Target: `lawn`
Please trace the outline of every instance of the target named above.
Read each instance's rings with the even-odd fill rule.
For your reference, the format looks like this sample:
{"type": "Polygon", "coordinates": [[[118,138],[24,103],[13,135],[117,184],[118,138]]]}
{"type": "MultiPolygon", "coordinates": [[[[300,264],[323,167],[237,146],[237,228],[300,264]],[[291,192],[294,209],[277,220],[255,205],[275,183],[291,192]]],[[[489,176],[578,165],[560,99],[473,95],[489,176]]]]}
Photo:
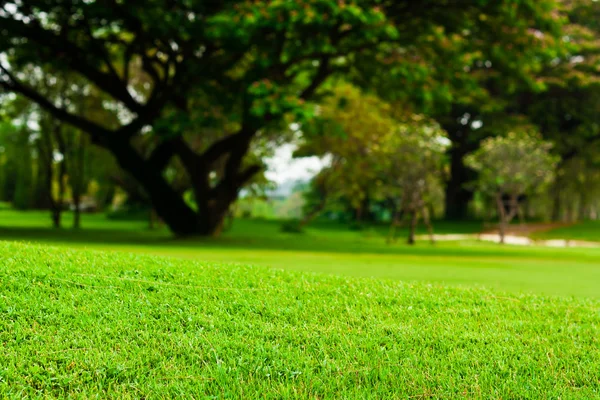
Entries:
{"type": "Polygon", "coordinates": [[[558,228],[545,232],[541,232],[534,235],[534,237],[542,239],[566,239],[588,241],[600,241],[600,221],[585,221],[572,225],[558,228]]]}
{"type": "Polygon", "coordinates": [[[598,398],[600,394],[600,301],[538,296],[451,286],[278,270],[270,268],[121,253],[64,249],[0,242],[0,397],[149,398],[471,398],[598,398]]]}
{"type": "MultiPolygon", "coordinates": [[[[600,249],[556,249],[533,247],[502,246],[474,241],[440,243],[433,246],[425,241],[414,247],[407,246],[400,242],[392,246],[385,243],[385,228],[352,231],[338,224],[320,224],[303,234],[283,234],[277,221],[237,220],[232,230],[219,239],[174,240],[165,229],[149,231],[146,222],[110,221],[101,215],[85,215],[83,230],[62,229],[58,231],[50,228],[47,213],[31,212],[0,211],[0,240],[14,240],[45,243],[61,247],[93,249],[161,255],[208,262],[267,266],[294,271],[325,273],[353,277],[371,277],[475,287],[481,286],[516,293],[530,293],[600,299],[600,249]]],[[[464,225],[448,224],[437,225],[437,230],[445,233],[477,231],[481,226],[473,223],[464,225]]]]}

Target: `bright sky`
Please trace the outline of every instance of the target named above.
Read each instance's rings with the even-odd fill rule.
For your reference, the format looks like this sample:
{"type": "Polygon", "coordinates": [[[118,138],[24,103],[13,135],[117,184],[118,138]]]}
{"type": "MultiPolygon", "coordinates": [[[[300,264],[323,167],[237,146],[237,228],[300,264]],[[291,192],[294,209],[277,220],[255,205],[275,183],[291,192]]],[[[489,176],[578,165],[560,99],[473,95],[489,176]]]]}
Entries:
{"type": "Polygon", "coordinates": [[[287,181],[300,180],[308,180],[318,173],[323,166],[326,165],[326,161],[316,157],[312,157],[293,159],[292,156],[296,146],[292,144],[284,144],[277,149],[273,157],[267,160],[268,170],[266,173],[267,178],[275,182],[279,185],[287,181]]]}

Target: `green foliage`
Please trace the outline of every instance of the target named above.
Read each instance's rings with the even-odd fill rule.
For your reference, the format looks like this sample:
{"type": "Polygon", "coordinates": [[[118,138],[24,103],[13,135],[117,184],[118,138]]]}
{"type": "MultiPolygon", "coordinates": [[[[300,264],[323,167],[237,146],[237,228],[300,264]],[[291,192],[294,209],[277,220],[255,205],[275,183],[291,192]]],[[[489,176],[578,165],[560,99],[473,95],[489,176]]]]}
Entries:
{"type": "Polygon", "coordinates": [[[480,149],[466,157],[465,161],[467,165],[478,172],[477,187],[484,192],[493,195],[499,194],[520,195],[534,192],[552,181],[554,174],[554,169],[558,161],[557,157],[550,153],[553,144],[540,139],[539,135],[524,131],[513,131],[506,135],[487,139],[482,142],[480,149]]]}
{"type": "Polygon", "coordinates": [[[404,104],[390,104],[373,95],[365,93],[352,85],[340,84],[334,88],[333,94],[323,100],[319,109],[321,117],[317,126],[307,126],[304,134],[305,142],[297,152],[298,156],[308,155],[329,156],[332,164],[320,172],[313,182],[312,199],[308,199],[308,206],[317,204],[325,198],[331,201],[344,201],[360,212],[368,212],[372,202],[381,201],[396,204],[395,208],[407,211],[420,210],[426,202],[431,205],[434,192],[441,187],[445,162],[445,153],[448,141],[445,134],[435,122],[421,115],[415,114],[404,104]]]}
{"type": "Polygon", "coordinates": [[[499,293],[482,289],[454,288],[445,286],[295,273],[243,265],[211,264],[126,254],[79,251],[4,243],[0,245],[0,285],[5,296],[0,297],[0,339],[4,345],[0,357],[0,397],[16,396],[136,398],[141,397],[179,397],[186,393],[201,393],[206,396],[245,398],[380,398],[429,395],[442,398],[500,397],[504,398],[573,397],[595,398],[598,393],[600,320],[597,301],[499,293]]]}
{"type": "Polygon", "coordinates": [[[367,196],[374,196],[383,186],[381,171],[383,166],[381,158],[389,137],[393,135],[398,123],[393,117],[391,106],[373,95],[364,93],[352,85],[340,84],[333,90],[333,94],[325,98],[320,105],[320,119],[312,126],[306,125],[304,135],[305,141],[296,152],[296,156],[315,155],[322,157],[327,156],[331,157],[331,165],[320,173],[318,178],[320,186],[326,188],[329,198],[347,198],[352,208],[359,208],[367,196]]]}
{"type": "MultiPolygon", "coordinates": [[[[337,76],[378,90],[387,99],[403,99],[420,109],[447,109],[451,102],[491,100],[489,87],[506,89],[512,94],[519,85],[539,86],[533,77],[545,61],[561,54],[560,19],[554,14],[555,0],[444,2],[424,0],[417,7],[406,1],[358,0],[255,1],[233,0],[214,2],[187,1],[111,2],[110,8],[100,2],[66,2],[59,0],[30,0],[1,6],[0,52],[9,55],[0,72],[0,85],[35,102],[54,116],[90,134],[94,142],[112,151],[153,197],[159,215],[179,234],[215,231],[222,216],[239,192],[263,166],[256,141],[276,142],[289,122],[309,122],[319,111],[314,102],[319,88],[331,85],[337,76]],[[57,80],[47,79],[51,89],[76,75],[84,79],[87,90],[109,111],[110,117],[104,118],[56,105],[54,99],[33,83],[43,74],[57,80]],[[194,187],[196,211],[179,196],[184,192],[162,173],[173,168],[172,157],[194,187]],[[143,136],[142,131],[156,139],[151,155],[130,146],[129,138],[143,136]],[[212,226],[197,227],[196,220],[212,226]]],[[[363,185],[353,181],[351,203],[362,202],[363,185]]],[[[72,93],[64,104],[78,103],[72,93]]]]}
{"type": "Polygon", "coordinates": [[[381,161],[385,166],[387,185],[386,193],[390,197],[401,197],[404,204],[403,209],[408,210],[418,208],[425,204],[432,204],[435,191],[443,185],[444,171],[446,164],[446,151],[448,147],[448,139],[445,132],[434,122],[417,115],[412,115],[408,121],[398,125],[390,139],[384,147],[384,155],[380,156],[381,161]]]}
{"type": "Polygon", "coordinates": [[[545,68],[546,63],[567,53],[567,43],[562,41],[564,18],[556,11],[561,8],[561,1],[511,1],[451,2],[445,3],[443,9],[435,9],[439,2],[432,0],[422,0],[418,12],[407,2],[394,2],[390,12],[393,19],[410,18],[412,13],[423,13],[429,17],[399,24],[403,37],[410,38],[411,29],[428,32],[399,49],[392,46],[387,47],[380,57],[387,65],[386,73],[377,73],[370,60],[362,60],[359,66],[372,73],[367,75],[370,86],[378,88],[380,94],[387,99],[409,99],[422,111],[439,116],[446,116],[457,105],[472,105],[487,110],[502,109],[506,106],[504,95],[514,94],[519,89],[527,88],[536,91],[544,89],[544,85],[537,80],[537,74],[545,68]],[[400,62],[409,59],[415,62],[410,63],[400,62]]]}

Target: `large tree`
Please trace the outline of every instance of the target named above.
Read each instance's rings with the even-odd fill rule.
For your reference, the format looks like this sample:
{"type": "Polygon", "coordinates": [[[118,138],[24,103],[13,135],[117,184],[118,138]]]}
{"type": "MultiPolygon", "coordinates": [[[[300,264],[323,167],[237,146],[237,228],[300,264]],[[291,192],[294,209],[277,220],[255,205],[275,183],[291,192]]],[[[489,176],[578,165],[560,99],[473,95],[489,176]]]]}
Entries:
{"type": "MultiPolygon", "coordinates": [[[[459,219],[467,217],[467,205],[473,197],[473,191],[465,183],[476,178],[476,173],[464,163],[465,155],[479,148],[481,141],[503,130],[507,122],[519,116],[525,117],[539,128],[545,138],[555,143],[554,151],[560,154],[563,160],[559,165],[559,169],[572,158],[580,155],[598,142],[599,132],[598,106],[600,102],[600,43],[599,39],[600,3],[586,0],[559,0],[553,13],[563,21],[562,28],[557,35],[548,35],[534,29],[530,30],[530,39],[539,41],[540,46],[523,45],[522,49],[531,55],[522,63],[516,63],[509,58],[507,63],[504,56],[487,59],[477,57],[474,63],[468,66],[470,73],[478,80],[483,92],[468,90],[464,96],[456,96],[449,111],[440,113],[437,118],[447,131],[453,144],[450,150],[451,162],[451,175],[446,188],[446,214],[448,218],[459,219]]],[[[556,199],[559,199],[561,179],[559,174],[557,181],[556,199]]],[[[554,209],[559,210],[558,200],[554,209]]]]}
{"type": "MultiPolygon", "coordinates": [[[[544,70],[539,79],[544,83],[547,89],[544,93],[521,92],[514,103],[518,111],[524,114],[538,126],[546,139],[550,140],[555,144],[554,151],[562,157],[557,169],[557,176],[553,193],[552,219],[559,220],[564,208],[572,208],[575,196],[571,196],[570,205],[564,202],[564,187],[581,178],[573,179],[572,167],[577,164],[582,174],[598,170],[597,154],[600,143],[600,76],[600,3],[586,0],[563,0],[564,10],[568,17],[569,22],[565,27],[563,42],[568,44],[568,52],[562,57],[554,59],[544,70]]],[[[579,207],[584,210],[591,188],[581,184],[572,188],[579,196],[579,207]]]]}
{"type": "MultiPolygon", "coordinates": [[[[450,60],[459,64],[448,70],[462,70],[463,45],[470,43],[469,52],[489,49],[504,52],[494,35],[509,40],[525,35],[531,26],[544,28],[552,0],[494,0],[441,2],[437,1],[331,0],[276,1],[272,0],[175,1],[107,0],[30,0],[0,2],[0,87],[29,98],[58,119],[74,126],[89,135],[92,142],[109,150],[123,169],[132,175],[145,190],[157,213],[177,235],[210,234],[218,231],[224,216],[241,189],[262,167],[260,163],[251,163],[246,156],[255,140],[289,115],[301,118],[307,110],[305,103],[330,76],[352,73],[358,61],[362,70],[385,76],[384,72],[394,72],[394,80],[409,83],[422,82],[429,65],[435,65],[437,54],[456,53],[450,60]],[[104,102],[121,116],[116,128],[79,114],[67,102],[62,108],[31,86],[23,70],[32,65],[43,72],[62,70],[79,75],[111,100],[104,102]],[[197,211],[190,207],[179,193],[171,187],[163,172],[174,157],[184,166],[193,188],[197,211]],[[227,121],[216,126],[222,132],[217,139],[196,152],[184,137],[185,132],[200,135],[221,120],[227,121]],[[154,152],[145,158],[134,146],[135,137],[152,133],[156,138],[154,152]],[[218,180],[213,179],[215,166],[225,164],[218,180]]],[[[438,89],[414,85],[427,97],[438,89]]]]}

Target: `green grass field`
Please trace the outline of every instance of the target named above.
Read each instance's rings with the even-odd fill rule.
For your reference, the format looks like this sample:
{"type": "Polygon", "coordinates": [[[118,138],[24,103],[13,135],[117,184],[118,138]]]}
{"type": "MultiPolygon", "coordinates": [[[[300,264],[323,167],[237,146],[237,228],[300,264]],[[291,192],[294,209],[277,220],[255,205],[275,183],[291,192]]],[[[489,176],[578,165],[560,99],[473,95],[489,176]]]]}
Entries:
{"type": "MultiPolygon", "coordinates": [[[[68,228],[58,231],[51,229],[47,213],[5,211],[0,211],[0,240],[5,240],[43,243],[61,247],[93,249],[161,255],[208,262],[267,266],[282,269],[308,272],[327,273],[344,276],[384,278],[471,287],[481,286],[516,293],[530,293],[600,299],[600,249],[557,249],[529,247],[504,246],[474,241],[437,243],[434,247],[425,241],[414,247],[404,246],[402,236],[399,243],[391,246],[385,243],[385,228],[352,231],[335,224],[321,224],[308,230],[305,234],[282,234],[278,221],[259,221],[237,220],[232,230],[219,239],[174,240],[165,229],[149,231],[145,222],[109,221],[102,215],[85,215],[83,231],[75,231],[68,228]]],[[[476,232],[480,227],[479,223],[463,224],[437,224],[437,232],[454,233],[476,232]]],[[[65,220],[70,223],[68,213],[65,220]]]]}
{"type": "Polygon", "coordinates": [[[579,223],[570,226],[558,228],[545,232],[536,233],[534,237],[542,239],[566,239],[588,241],[600,241],[600,221],[587,221],[579,223]]]}
{"type": "Polygon", "coordinates": [[[600,302],[593,300],[515,294],[442,285],[282,271],[276,269],[140,255],[0,243],[0,398],[46,397],[63,398],[365,398],[416,398],[591,399],[600,397],[600,302]]]}

